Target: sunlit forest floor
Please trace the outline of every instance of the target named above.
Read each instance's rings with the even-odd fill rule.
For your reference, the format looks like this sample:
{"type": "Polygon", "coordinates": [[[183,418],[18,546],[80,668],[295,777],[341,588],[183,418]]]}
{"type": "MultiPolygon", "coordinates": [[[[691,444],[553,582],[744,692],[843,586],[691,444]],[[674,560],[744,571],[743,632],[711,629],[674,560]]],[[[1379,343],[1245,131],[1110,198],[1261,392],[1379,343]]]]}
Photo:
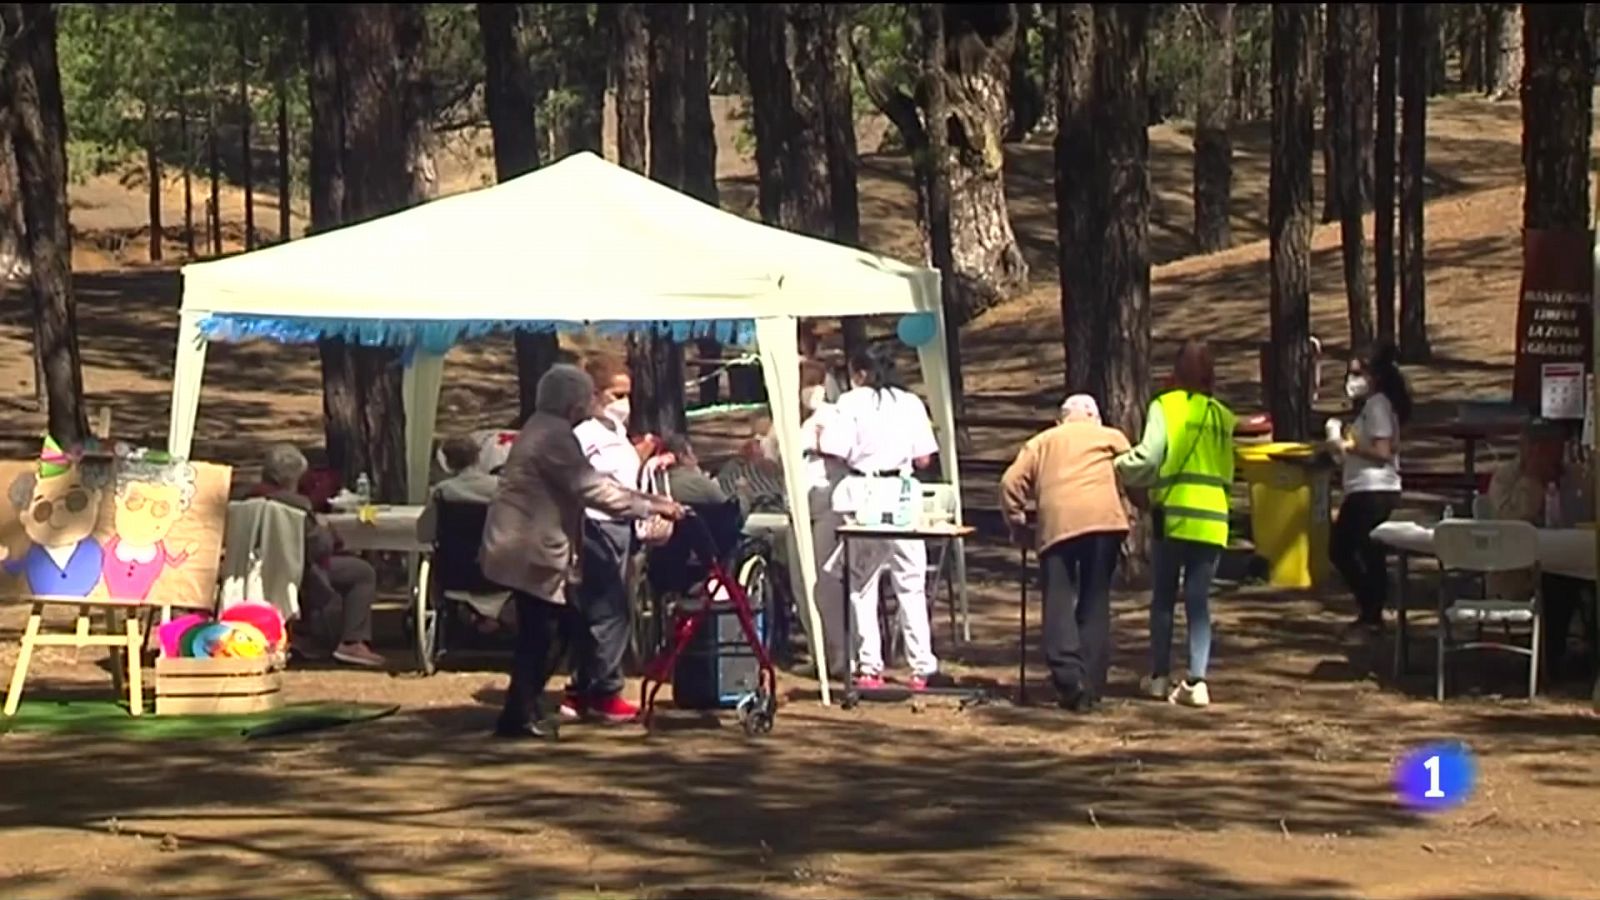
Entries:
{"type": "MultiPolygon", "coordinates": [[[[1488,663],[1458,681],[1464,699],[1437,706],[1427,674],[1387,681],[1388,647],[1347,644],[1338,637],[1348,600],[1231,589],[1218,599],[1212,709],[1196,712],[1131,697],[1145,664],[1143,596],[1118,597],[1113,701],[1095,718],[1016,705],[1016,555],[982,542],[971,550],[975,641],[956,647],[938,614],[937,648],[955,673],[996,683],[999,701],[963,712],[943,701],[842,711],[818,706],[814,681],[790,673],[775,733],[751,742],[733,725],[668,712],[661,734],[573,727],[556,747],[507,746],[485,736],[505,682],[493,662],[428,678],[341,671],[289,672],[289,697],[400,703],[401,713],[384,721],[271,742],[128,742],[86,737],[0,736],[0,894],[10,897],[840,896],[1542,898],[1593,896],[1600,881],[1600,771],[1586,685],[1570,684],[1531,704],[1517,700],[1520,668],[1488,663]],[[1405,813],[1392,797],[1391,763],[1406,748],[1437,738],[1462,738],[1480,758],[1478,793],[1464,808],[1432,819],[1405,813]]],[[[1520,251],[1520,116],[1516,104],[1442,98],[1429,110],[1428,313],[1436,363],[1408,370],[1430,413],[1457,399],[1508,393],[1520,251]]],[[[1235,137],[1234,250],[1188,259],[1190,162],[1184,127],[1152,128],[1154,294],[1158,373],[1179,336],[1203,334],[1219,346],[1226,397],[1243,410],[1257,406],[1257,345],[1267,337],[1266,130],[1251,127],[1235,137]]],[[[147,249],[103,236],[138,226],[144,198],[96,180],[74,192],[82,345],[91,405],[111,405],[118,434],[159,441],[165,431],[179,283],[172,269],[133,264],[147,249]]],[[[1034,269],[1034,290],[976,322],[964,335],[972,413],[1046,420],[1062,388],[1049,148],[1040,141],[1012,148],[1007,172],[1015,229],[1034,269]]],[[[211,348],[196,453],[248,467],[267,440],[318,442],[321,406],[314,353],[298,348],[246,344],[211,348]]],[[[504,423],[515,404],[509,341],[491,340],[455,351],[446,373],[443,431],[504,423]]],[[[872,153],[872,136],[863,142],[862,204],[866,241],[904,259],[919,255],[906,159],[872,153]]],[[[4,432],[18,440],[37,430],[25,313],[13,303],[0,319],[0,383],[11,387],[4,432]]],[[[1336,225],[1315,234],[1313,321],[1333,357],[1347,342],[1336,225]]],[[[92,653],[47,652],[37,664],[31,696],[108,687],[92,653]]],[[[752,166],[738,154],[726,116],[718,116],[724,203],[744,213],[753,203],[752,166]]],[[[974,430],[972,460],[1006,459],[1025,433],[974,430]]],[[[0,613],[0,671],[8,671],[20,616],[0,613]]],[[[464,162],[446,180],[458,187],[479,182],[464,162]]],[[[169,192],[168,221],[181,220],[181,187],[169,192]]],[[[1033,671],[1035,703],[1048,697],[1042,671],[1033,671]]],[[[981,504],[993,486],[974,482],[968,493],[981,504]]],[[[257,220],[277,221],[267,198],[257,220]]]]}

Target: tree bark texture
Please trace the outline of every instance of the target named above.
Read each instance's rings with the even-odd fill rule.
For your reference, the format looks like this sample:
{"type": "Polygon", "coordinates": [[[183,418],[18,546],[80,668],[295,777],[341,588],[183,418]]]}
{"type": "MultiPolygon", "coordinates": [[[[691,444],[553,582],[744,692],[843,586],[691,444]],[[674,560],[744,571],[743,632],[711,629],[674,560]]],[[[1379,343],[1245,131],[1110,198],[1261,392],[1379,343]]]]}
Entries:
{"type": "Polygon", "coordinates": [[[1310,254],[1313,208],[1312,156],[1315,152],[1313,59],[1314,7],[1300,4],[1275,4],[1272,8],[1271,59],[1273,107],[1269,210],[1271,277],[1271,388],[1269,401],[1275,440],[1307,440],[1311,431],[1310,254]]]}
{"type": "Polygon", "coordinates": [[[682,80],[684,113],[683,150],[684,191],[713,206],[719,205],[719,192],[716,179],[716,143],[710,107],[709,54],[709,29],[712,4],[703,3],[687,4],[687,29],[682,80]]]}
{"type": "MultiPolygon", "coordinates": [[[[1418,364],[1432,357],[1426,327],[1424,237],[1426,115],[1428,71],[1426,53],[1401,52],[1399,75],[1402,105],[1400,177],[1400,246],[1399,263],[1401,285],[1398,350],[1402,361],[1418,364]]],[[[1409,4],[1401,8],[1401,47],[1416,48],[1429,39],[1431,26],[1425,5],[1409,4]]]]}
{"type": "MultiPolygon", "coordinates": [[[[853,91],[849,36],[851,8],[843,4],[820,4],[826,16],[829,30],[828,43],[828,81],[823,107],[827,133],[827,149],[832,237],[838,243],[860,247],[860,217],[858,181],[859,159],[855,128],[853,91]]],[[[845,318],[841,323],[846,353],[850,355],[867,344],[865,322],[858,318],[845,318]]]]}
{"type": "Polygon", "coordinates": [[[210,93],[207,121],[210,190],[208,219],[211,247],[211,252],[215,257],[223,252],[220,206],[221,166],[216,95],[213,89],[210,93]]]}
{"type": "MultiPolygon", "coordinates": [[[[941,276],[941,300],[946,322],[946,352],[954,415],[963,419],[965,408],[964,374],[960,345],[960,327],[966,319],[966,290],[962,284],[956,247],[957,220],[950,129],[934,125],[950,121],[956,114],[949,100],[954,85],[947,75],[947,60],[953,52],[948,42],[946,7],[942,4],[925,3],[918,5],[921,57],[920,76],[926,141],[923,176],[922,217],[930,260],[941,276]]],[[[981,42],[967,44],[979,54],[986,53],[981,42]]],[[[989,124],[1003,128],[1003,119],[989,124]]],[[[999,133],[994,134],[998,153],[999,133]]],[[[973,43],[978,41],[975,35],[969,35],[973,43]]]]}
{"type": "Polygon", "coordinates": [[[163,169],[158,144],[158,139],[153,102],[147,100],[145,104],[145,139],[147,186],[147,207],[149,227],[149,257],[152,262],[160,262],[163,258],[164,229],[162,203],[163,169]]]}
{"type": "Polygon", "coordinates": [[[1320,36],[1322,52],[1316,57],[1316,73],[1320,74],[1323,97],[1323,118],[1319,141],[1323,157],[1324,189],[1322,193],[1321,223],[1333,222],[1340,218],[1338,183],[1338,166],[1340,161],[1334,145],[1333,120],[1337,114],[1334,109],[1343,105],[1343,97],[1339,95],[1342,87],[1335,79],[1340,67],[1332,58],[1340,49],[1333,23],[1337,4],[1319,4],[1314,34],[1320,36]]]}
{"type": "Polygon", "coordinates": [[[184,198],[184,228],[186,252],[191,259],[197,256],[197,238],[194,219],[193,186],[193,172],[195,160],[190,123],[187,106],[180,104],[179,111],[180,143],[183,162],[182,167],[184,198]]]}
{"type": "Polygon", "coordinates": [[[1059,59],[1056,102],[1055,177],[1061,314],[1066,365],[1066,382],[1068,392],[1094,392],[1096,346],[1101,334],[1104,304],[1100,288],[1103,190],[1100,178],[1101,155],[1094,124],[1096,97],[1094,88],[1095,14],[1094,4],[1057,4],[1056,10],[1059,59]]]}
{"type": "MultiPolygon", "coordinates": [[[[33,307],[30,282],[31,270],[25,238],[25,221],[17,167],[12,141],[13,113],[5,87],[7,83],[3,60],[0,58],[0,301],[4,300],[14,283],[21,288],[33,307]]],[[[35,339],[31,346],[35,410],[45,415],[49,408],[46,377],[43,366],[42,343],[35,339]]]]}
{"type": "Polygon", "coordinates": [[[757,206],[763,222],[780,227],[793,215],[785,209],[789,147],[788,123],[793,120],[793,77],[789,67],[787,49],[787,4],[781,3],[744,4],[745,23],[742,56],[750,93],[751,126],[755,139],[754,154],[757,170],[757,206]]]}
{"type": "Polygon", "coordinates": [[[1047,98],[1033,74],[1028,51],[1030,36],[1038,30],[1038,4],[1028,3],[1012,4],[1016,11],[1017,22],[1014,46],[1008,65],[1009,118],[1004,140],[1009,143],[1022,142],[1041,123],[1047,98]]]}
{"type": "Polygon", "coordinates": [[[1456,51],[1460,68],[1460,80],[1459,89],[1463,92],[1485,90],[1485,4],[1462,4],[1457,10],[1456,51]]]}
{"type": "Polygon", "coordinates": [[[1201,70],[1197,98],[1194,145],[1194,225],[1196,248],[1202,254],[1228,249],[1232,241],[1230,216],[1232,164],[1231,128],[1233,107],[1234,3],[1206,3],[1202,7],[1203,38],[1201,42],[1201,70]]]}
{"type": "MultiPolygon", "coordinates": [[[[503,182],[537,169],[540,165],[539,134],[535,120],[539,99],[530,67],[522,5],[513,3],[478,3],[477,12],[485,65],[485,106],[490,123],[497,181],[503,182]]],[[[518,330],[513,333],[519,394],[519,422],[533,414],[538,381],[554,362],[559,343],[554,333],[518,330]]]]}
{"type": "Polygon", "coordinates": [[[646,95],[649,84],[649,40],[645,3],[623,3],[616,6],[617,33],[615,43],[614,73],[616,92],[618,162],[620,166],[642,174],[647,170],[647,128],[646,95]]]}
{"type": "Polygon", "coordinates": [[[1376,317],[1377,339],[1393,343],[1396,339],[1396,267],[1395,230],[1396,190],[1396,69],[1398,54],[1398,7],[1390,4],[1376,4],[1378,43],[1375,152],[1374,157],[1374,200],[1375,216],[1374,245],[1376,288],[1376,317]]]}
{"type": "Polygon", "coordinates": [[[1502,100],[1519,95],[1519,82],[1524,71],[1524,45],[1523,4],[1492,4],[1490,18],[1492,41],[1490,60],[1490,98],[1496,100],[1502,100]]]}
{"type": "Polygon", "coordinates": [[[244,197],[244,214],[245,218],[244,241],[246,250],[255,249],[254,202],[252,132],[252,108],[249,95],[249,60],[247,50],[246,26],[241,15],[237,31],[238,77],[238,101],[240,109],[240,141],[242,185],[244,197]]]}
{"type": "Polygon", "coordinates": [[[286,242],[291,239],[292,225],[291,139],[290,134],[288,85],[286,72],[280,69],[276,87],[277,101],[277,168],[278,242],[286,242]]]}
{"type": "MultiPolygon", "coordinates": [[[[691,26],[695,21],[688,3],[665,3],[648,6],[649,56],[648,131],[649,178],[690,194],[687,143],[690,139],[688,103],[691,26]]],[[[629,364],[633,382],[632,427],[637,432],[664,435],[686,431],[683,350],[670,336],[643,334],[629,340],[629,364]]]]}
{"type": "Polygon", "coordinates": [[[10,127],[23,223],[23,243],[29,267],[29,285],[33,301],[34,336],[47,399],[47,429],[64,446],[80,443],[89,433],[85,410],[71,271],[71,235],[68,221],[66,141],[67,133],[56,47],[56,20],[53,4],[0,4],[0,25],[13,40],[0,63],[0,105],[10,111],[10,127]]]}
{"type": "Polygon", "coordinates": [[[1523,156],[1526,184],[1524,198],[1524,227],[1538,229],[1586,230],[1590,224],[1589,170],[1592,117],[1593,50],[1584,27],[1584,6],[1568,4],[1529,4],[1524,12],[1526,61],[1522,80],[1523,156]]]}
{"type": "Polygon", "coordinates": [[[1339,198],[1343,268],[1349,315],[1351,349],[1363,353],[1372,345],[1373,325],[1366,261],[1366,247],[1362,211],[1365,206],[1362,188],[1363,176],[1363,148],[1371,145],[1373,108],[1374,22],[1371,4],[1331,4],[1328,25],[1332,49],[1326,57],[1329,81],[1336,86],[1325,107],[1326,125],[1331,131],[1338,179],[1334,186],[1339,198]]]}

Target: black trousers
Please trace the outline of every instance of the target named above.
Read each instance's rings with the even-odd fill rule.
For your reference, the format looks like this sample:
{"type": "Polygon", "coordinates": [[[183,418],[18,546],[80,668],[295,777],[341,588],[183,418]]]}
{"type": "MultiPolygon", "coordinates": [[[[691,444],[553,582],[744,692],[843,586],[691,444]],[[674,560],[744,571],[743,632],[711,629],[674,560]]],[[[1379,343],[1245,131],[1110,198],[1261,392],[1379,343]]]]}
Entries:
{"type": "Polygon", "coordinates": [[[1329,551],[1332,563],[1346,582],[1357,601],[1360,621],[1371,624],[1381,624],[1388,597],[1388,582],[1385,548],[1371,537],[1372,530],[1389,519],[1400,499],[1400,492],[1375,491],[1346,493],[1343,498],[1337,519],[1332,528],[1329,551]]]}
{"type": "MultiPolygon", "coordinates": [[[[1566,656],[1572,620],[1587,601],[1586,594],[1593,589],[1592,583],[1564,576],[1546,574],[1541,577],[1541,590],[1544,607],[1543,637],[1541,650],[1551,682],[1557,682],[1570,673],[1566,664],[1566,656]]],[[[1597,651],[1595,628],[1588,621],[1584,638],[1586,662],[1592,660],[1597,651]]]]}
{"type": "Polygon", "coordinates": [[[510,682],[500,720],[501,729],[513,729],[545,718],[542,700],[547,680],[552,670],[551,653],[562,618],[567,614],[566,608],[530,594],[515,591],[512,596],[516,607],[517,621],[516,642],[511,664],[510,682]]]}
{"type": "Polygon", "coordinates": [[[624,688],[622,665],[631,637],[630,603],[626,575],[633,537],[631,523],[586,519],[584,526],[582,567],[582,582],[569,592],[573,605],[567,627],[573,663],[570,689],[580,695],[599,699],[615,695],[624,688]]]}
{"type": "Polygon", "coordinates": [[[1055,687],[1066,697],[1084,691],[1098,697],[1105,687],[1110,651],[1110,587],[1125,532],[1103,532],[1081,535],[1052,545],[1039,556],[1044,580],[1043,629],[1043,652],[1055,687]]]}

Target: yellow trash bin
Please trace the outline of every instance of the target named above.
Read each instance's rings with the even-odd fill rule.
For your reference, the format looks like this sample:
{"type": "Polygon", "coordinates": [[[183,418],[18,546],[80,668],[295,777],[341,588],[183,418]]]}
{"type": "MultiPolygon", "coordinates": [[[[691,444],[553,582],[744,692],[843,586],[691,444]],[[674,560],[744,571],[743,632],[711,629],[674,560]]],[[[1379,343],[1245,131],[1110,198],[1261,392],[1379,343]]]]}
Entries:
{"type": "Polygon", "coordinates": [[[1269,569],[1268,583],[1275,588],[1321,588],[1329,578],[1328,548],[1331,516],[1330,489],[1331,463],[1310,444],[1280,442],[1240,446],[1237,451],[1240,473],[1250,487],[1250,515],[1252,538],[1258,555],[1266,559],[1269,569]]]}

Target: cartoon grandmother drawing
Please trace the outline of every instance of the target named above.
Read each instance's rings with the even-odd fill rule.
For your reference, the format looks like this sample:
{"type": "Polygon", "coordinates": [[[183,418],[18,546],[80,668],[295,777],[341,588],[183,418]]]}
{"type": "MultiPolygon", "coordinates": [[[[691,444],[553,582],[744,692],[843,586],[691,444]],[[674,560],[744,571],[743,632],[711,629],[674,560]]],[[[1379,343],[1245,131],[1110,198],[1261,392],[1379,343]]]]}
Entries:
{"type": "Polygon", "coordinates": [[[104,491],[110,480],[109,466],[93,464],[73,466],[53,440],[47,440],[36,473],[23,473],[10,484],[9,497],[33,546],[19,559],[8,559],[8,549],[0,544],[0,558],[8,575],[25,575],[30,593],[36,596],[87,597],[100,580],[104,553],[94,537],[104,491]]]}
{"type": "Polygon", "coordinates": [[[141,461],[125,461],[116,471],[114,536],[105,546],[103,569],[108,596],[116,599],[145,601],[165,568],[182,565],[198,547],[190,541],[176,554],[164,542],[174,525],[188,508],[195,494],[195,469],[188,463],[156,463],[141,461]]]}

